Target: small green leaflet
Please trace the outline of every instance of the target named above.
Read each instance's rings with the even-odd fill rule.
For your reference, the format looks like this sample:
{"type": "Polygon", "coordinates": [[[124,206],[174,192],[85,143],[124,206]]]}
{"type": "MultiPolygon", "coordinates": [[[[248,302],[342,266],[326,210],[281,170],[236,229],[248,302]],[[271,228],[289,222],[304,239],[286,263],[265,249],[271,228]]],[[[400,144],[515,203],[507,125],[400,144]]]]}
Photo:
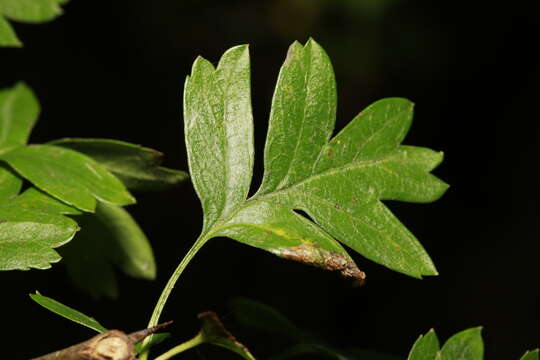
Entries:
{"type": "Polygon", "coordinates": [[[368,258],[389,268],[417,278],[438,273],[424,249],[412,234],[401,224],[381,201],[392,200],[427,203],[438,199],[449,186],[429,173],[442,161],[442,154],[425,148],[400,145],[411,125],[413,105],[408,100],[397,98],[384,99],[371,105],[356,117],[338,134],[332,138],[336,109],[336,87],[331,63],[323,49],[312,39],[304,46],[295,42],[290,48],[280,73],[273,99],[265,151],[265,171],[262,184],[255,195],[247,199],[252,178],[253,158],[253,125],[250,97],[250,64],[247,46],[238,46],[226,51],[216,68],[208,61],[200,57],[194,62],[191,75],[186,78],[184,94],[185,137],[191,176],[204,211],[204,225],[199,241],[204,242],[214,237],[224,236],[273,253],[281,257],[339,272],[343,275],[361,281],[365,276],[340,244],[344,244],[368,258]],[[308,214],[312,221],[294,211],[300,210],[308,214]]]}
{"type": "Polygon", "coordinates": [[[96,331],[100,333],[108,330],[104,327],[97,321],[95,319],[84,314],[53,299],[42,295],[38,293],[35,294],[31,294],[29,295],[31,299],[40,305],[54,313],[74,322],[87,327],[96,331]]]}
{"type": "Polygon", "coordinates": [[[62,247],[59,251],[64,260],[68,274],[77,287],[95,298],[107,297],[114,298],[118,295],[118,287],[113,265],[115,265],[131,277],[152,280],[156,277],[156,265],[151,246],[147,238],[136,222],[126,210],[117,206],[99,202],[95,214],[86,214],[75,217],[81,228],[74,240],[62,247]]]}
{"type": "Polygon", "coordinates": [[[65,0],[0,0],[0,46],[22,47],[22,43],[18,38],[7,20],[8,19],[19,22],[32,23],[39,23],[52,20],[62,14],[62,10],[60,5],[68,1],[65,0]]]}
{"type": "Polygon", "coordinates": [[[84,154],[90,157],[105,167],[122,181],[127,188],[131,190],[145,191],[164,190],[176,186],[185,181],[188,177],[187,172],[161,167],[160,165],[162,161],[163,154],[155,150],[122,141],[107,139],[74,138],[65,138],[50,142],[50,144],[69,148],[84,154]]]}
{"type": "Polygon", "coordinates": [[[87,212],[93,212],[98,200],[118,205],[124,205],[133,204],[135,200],[120,181],[102,166],[89,157],[72,150],[50,145],[31,145],[17,148],[1,155],[0,159],[4,160],[22,176],[31,182],[40,189],[68,204],[87,212]]]}
{"type": "Polygon", "coordinates": [[[61,258],[53,249],[62,245],[71,240],[79,228],[72,219],[58,214],[51,214],[21,207],[16,200],[4,202],[0,205],[0,270],[26,270],[30,268],[43,269],[51,268],[51,263],[57,263],[61,258]]]}
{"type": "Polygon", "coordinates": [[[224,326],[215,313],[211,312],[204,312],[197,315],[201,321],[202,327],[199,334],[202,338],[202,342],[222,347],[232,351],[238,354],[248,360],[255,360],[255,359],[248,349],[235,338],[224,326]]]}
{"type": "Polygon", "coordinates": [[[414,344],[408,356],[407,360],[435,360],[440,348],[439,341],[435,332],[432,328],[427,334],[420,336],[414,344]]]}

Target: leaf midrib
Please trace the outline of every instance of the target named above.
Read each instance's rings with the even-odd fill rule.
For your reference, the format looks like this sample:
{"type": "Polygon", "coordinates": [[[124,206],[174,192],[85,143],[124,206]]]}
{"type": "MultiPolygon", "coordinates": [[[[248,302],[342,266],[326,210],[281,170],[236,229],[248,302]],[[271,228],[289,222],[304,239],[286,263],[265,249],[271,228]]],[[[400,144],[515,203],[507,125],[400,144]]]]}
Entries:
{"type": "Polygon", "coordinates": [[[201,236],[201,238],[208,240],[214,236],[212,235],[219,232],[219,231],[227,228],[227,223],[236,216],[236,214],[254,202],[270,199],[288,191],[291,191],[305,183],[314,179],[329,175],[357,167],[364,167],[373,166],[390,160],[393,154],[397,153],[397,149],[387,155],[383,158],[368,160],[364,160],[351,163],[338,167],[330,168],[320,173],[312,175],[296,183],[270,193],[259,195],[255,194],[252,198],[247,199],[226,217],[219,217],[201,236]]]}

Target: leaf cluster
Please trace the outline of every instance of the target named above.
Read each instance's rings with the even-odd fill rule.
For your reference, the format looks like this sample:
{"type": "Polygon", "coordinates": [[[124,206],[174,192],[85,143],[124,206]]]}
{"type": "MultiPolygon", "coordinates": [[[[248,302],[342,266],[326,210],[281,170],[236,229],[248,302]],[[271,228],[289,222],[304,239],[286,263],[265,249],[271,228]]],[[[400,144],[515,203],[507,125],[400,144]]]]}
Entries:
{"type": "Polygon", "coordinates": [[[155,278],[156,266],[151,247],[148,240],[136,222],[122,206],[135,203],[135,199],[129,191],[160,190],[179,184],[187,178],[187,173],[160,167],[161,154],[154,150],[116,140],[100,139],[62,139],[44,144],[28,144],[28,140],[41,110],[37,99],[29,87],[20,82],[11,88],[0,90],[0,270],[46,269],[62,258],[54,249],[69,242],[82,227],[77,240],[62,248],[61,253],[65,257],[69,274],[77,285],[97,297],[104,295],[114,297],[118,291],[111,264],[116,265],[129,275],[141,278],[151,279],[155,278]],[[23,191],[23,180],[28,184],[23,191]]]}

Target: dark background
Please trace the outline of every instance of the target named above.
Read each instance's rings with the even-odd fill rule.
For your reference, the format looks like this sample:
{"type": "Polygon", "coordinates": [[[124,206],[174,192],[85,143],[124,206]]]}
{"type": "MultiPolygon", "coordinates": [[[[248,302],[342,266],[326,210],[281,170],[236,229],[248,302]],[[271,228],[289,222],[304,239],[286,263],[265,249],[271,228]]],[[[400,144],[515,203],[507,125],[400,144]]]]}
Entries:
{"type": "MultiPolygon", "coordinates": [[[[256,169],[260,180],[262,152],[273,86],[290,42],[314,37],[328,52],[334,64],[338,87],[338,130],[367,105],[381,97],[402,96],[416,102],[415,123],[405,142],[444,151],[447,159],[435,173],[453,186],[440,201],[428,205],[393,203],[388,205],[425,246],[442,275],[420,281],[393,272],[352,253],[359,266],[368,273],[369,283],[357,289],[334,274],[279,259],[269,254],[226,239],[214,239],[193,260],[172,295],[161,318],[177,321],[172,331],[179,342],[198,331],[197,312],[212,309],[222,314],[224,322],[234,328],[227,301],[238,295],[265,302],[284,313],[298,325],[338,347],[361,347],[404,356],[418,335],[434,327],[442,340],[462,329],[482,324],[487,359],[517,359],[525,350],[539,346],[539,294],[537,261],[540,245],[538,166],[539,149],[538,86],[540,75],[538,48],[538,10],[528,2],[481,2],[414,0],[329,1],[317,0],[235,1],[213,0],[93,1],[73,0],[65,7],[65,16],[44,25],[14,25],[25,45],[24,49],[0,49],[0,86],[9,86],[22,79],[34,89],[42,105],[42,114],[31,139],[35,143],[67,136],[114,138],[150,146],[166,153],[166,166],[187,169],[182,129],[181,96],[184,79],[198,54],[215,63],[227,48],[242,43],[251,43],[253,100],[258,155],[256,169]]],[[[25,359],[83,340],[93,333],[41,309],[26,296],[37,290],[96,317],[107,327],[133,330],[144,327],[166,279],[198,235],[202,217],[200,205],[189,183],[180,188],[166,193],[140,194],[133,212],[152,241],[159,267],[158,281],[146,282],[120,276],[120,295],[117,301],[96,301],[71,287],[61,263],[46,271],[1,273],[2,358],[25,359]]],[[[280,348],[281,341],[240,329],[236,333],[262,359],[280,348]]],[[[227,352],[204,347],[181,356],[187,359],[236,358],[227,352]]]]}

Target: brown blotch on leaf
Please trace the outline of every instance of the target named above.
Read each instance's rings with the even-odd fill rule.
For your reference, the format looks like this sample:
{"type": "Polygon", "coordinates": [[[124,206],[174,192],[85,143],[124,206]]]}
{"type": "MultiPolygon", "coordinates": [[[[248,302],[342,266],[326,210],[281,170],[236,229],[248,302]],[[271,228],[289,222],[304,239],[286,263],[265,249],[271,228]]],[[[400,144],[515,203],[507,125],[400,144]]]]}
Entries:
{"type": "Polygon", "coordinates": [[[359,269],[352,259],[343,254],[333,252],[316,247],[308,243],[303,243],[296,246],[279,249],[276,253],[280,257],[331,271],[339,271],[342,276],[353,279],[355,286],[362,285],[365,281],[366,276],[364,272],[359,269]]]}

